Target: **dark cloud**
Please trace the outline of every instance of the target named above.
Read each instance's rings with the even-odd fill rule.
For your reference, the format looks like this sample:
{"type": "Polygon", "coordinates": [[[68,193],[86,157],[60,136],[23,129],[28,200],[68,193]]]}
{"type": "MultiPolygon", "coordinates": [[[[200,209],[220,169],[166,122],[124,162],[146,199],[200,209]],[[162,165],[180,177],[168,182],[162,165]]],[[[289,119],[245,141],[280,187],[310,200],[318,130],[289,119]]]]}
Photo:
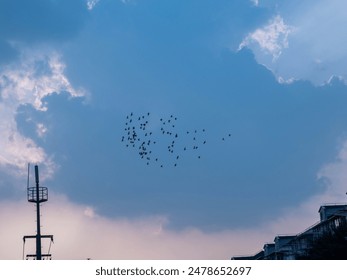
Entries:
{"type": "Polygon", "coordinates": [[[88,15],[85,1],[81,0],[70,1],[66,0],[54,1],[56,0],[34,0],[30,1],[16,0],[0,0],[0,62],[6,62],[15,56],[16,52],[10,45],[12,43],[22,43],[27,44],[50,41],[56,41],[65,40],[75,35],[82,27],[88,15]]]}
{"type": "Polygon", "coordinates": [[[338,139],[343,139],[347,126],[347,113],[345,107],[347,103],[346,86],[337,80],[332,84],[318,88],[307,82],[297,82],[287,85],[278,84],[271,72],[256,63],[250,51],[244,50],[235,54],[226,52],[219,58],[193,53],[182,63],[170,61],[176,70],[166,68],[162,74],[156,71],[147,73],[147,82],[137,79],[138,89],[133,90],[133,79],[120,81],[116,85],[133,93],[125,100],[120,100],[113,90],[94,95],[95,107],[86,107],[77,102],[66,102],[63,96],[51,96],[47,98],[53,133],[47,135],[46,149],[55,151],[57,161],[63,163],[54,185],[60,188],[76,201],[96,205],[102,214],[126,216],[168,214],[173,226],[198,226],[205,229],[217,229],[258,223],[263,219],[278,216],[277,210],[303,201],[313,194],[322,191],[322,182],[317,181],[317,174],[324,164],[334,159],[339,146],[338,139]],[[186,132],[185,128],[206,128],[209,138],[200,160],[189,156],[180,158],[180,165],[175,168],[161,168],[157,165],[145,165],[136,152],[125,148],[121,140],[124,130],[124,118],[117,106],[123,106],[127,112],[140,113],[139,98],[142,93],[152,104],[159,97],[168,101],[156,107],[154,103],[150,113],[159,117],[173,113],[178,116],[176,128],[180,136],[186,132]],[[151,78],[165,81],[165,75],[178,77],[175,83],[168,83],[164,90],[152,87],[151,78]],[[220,141],[227,131],[231,131],[232,137],[227,143],[220,141]],[[105,100],[110,104],[109,110],[97,105],[100,99],[105,100]]]}
{"type": "Polygon", "coordinates": [[[30,1],[16,0],[2,0],[0,3],[0,33],[4,39],[10,40],[31,41],[51,39],[63,39],[71,36],[77,32],[81,27],[88,13],[85,5],[85,1],[79,0],[74,1],[64,0],[57,1],[49,0],[34,0],[30,1]]]}
{"type": "MultiPolygon", "coordinates": [[[[173,10],[164,6],[154,6],[155,1],[140,1],[138,5],[128,6],[116,1],[109,1],[119,9],[102,8],[102,2],[92,11],[95,18],[64,55],[69,67],[69,74],[93,92],[93,106],[83,106],[79,100],[67,100],[66,96],[54,95],[47,97],[48,111],[39,122],[51,124],[42,147],[48,152],[54,154],[55,160],[61,167],[54,181],[49,183],[53,190],[64,192],[75,201],[95,205],[102,214],[113,216],[129,216],[167,214],[173,226],[198,226],[205,229],[227,228],[244,225],[253,226],[263,219],[271,219],[278,216],[281,209],[295,205],[322,190],[322,182],[317,182],[317,174],[322,166],[333,160],[347,132],[346,86],[338,80],[322,87],[316,87],[308,82],[296,82],[287,85],[279,84],[271,72],[257,63],[250,51],[245,49],[237,53],[226,52],[215,56],[200,43],[216,37],[206,35],[206,29],[211,27],[210,34],[215,33],[220,23],[207,25],[203,14],[199,14],[193,23],[188,19],[198,10],[191,7],[182,15],[183,8],[173,10]],[[124,118],[130,111],[139,114],[150,111],[152,116],[167,117],[168,113],[179,117],[175,128],[180,135],[188,128],[206,128],[210,137],[202,158],[182,158],[182,163],[176,168],[164,168],[143,164],[136,152],[125,148],[121,140],[124,130],[124,118]],[[216,141],[225,136],[225,131],[232,131],[231,142],[223,143],[216,141]],[[138,9],[141,4],[145,10],[138,9]]],[[[30,134],[29,129],[23,130],[20,125],[29,125],[22,121],[18,124],[23,134],[30,134]]]]}

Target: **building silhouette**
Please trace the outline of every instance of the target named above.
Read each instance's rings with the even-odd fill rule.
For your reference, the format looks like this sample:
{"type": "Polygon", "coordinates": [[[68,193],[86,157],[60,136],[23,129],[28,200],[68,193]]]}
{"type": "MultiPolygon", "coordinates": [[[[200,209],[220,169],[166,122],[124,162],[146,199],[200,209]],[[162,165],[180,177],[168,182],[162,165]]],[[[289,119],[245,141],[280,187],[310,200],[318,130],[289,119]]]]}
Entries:
{"type": "Polygon", "coordinates": [[[295,235],[279,235],[274,238],[274,242],[264,244],[263,249],[254,255],[244,256],[235,256],[230,259],[235,260],[285,260],[308,259],[347,259],[347,229],[347,204],[327,204],[321,206],[318,211],[320,215],[320,221],[302,232],[295,235]]]}

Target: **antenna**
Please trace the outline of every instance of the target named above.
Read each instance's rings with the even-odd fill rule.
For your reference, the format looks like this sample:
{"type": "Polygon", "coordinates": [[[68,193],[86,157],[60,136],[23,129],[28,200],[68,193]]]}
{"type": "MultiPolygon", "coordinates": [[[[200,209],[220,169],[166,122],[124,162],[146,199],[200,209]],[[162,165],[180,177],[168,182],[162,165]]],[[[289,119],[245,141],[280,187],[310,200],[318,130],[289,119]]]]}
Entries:
{"type": "MultiPolygon", "coordinates": [[[[42,249],[41,242],[42,238],[50,238],[53,243],[53,235],[41,235],[40,214],[40,203],[48,201],[48,188],[39,186],[39,170],[37,165],[35,165],[35,177],[36,187],[29,187],[29,182],[30,164],[28,164],[27,190],[27,194],[28,202],[35,203],[36,205],[36,212],[37,234],[35,235],[23,236],[23,243],[25,244],[26,239],[31,238],[36,239],[36,254],[30,254],[26,255],[26,259],[32,258],[37,260],[41,260],[47,258],[51,259],[51,254],[42,254],[42,249]]],[[[23,249],[24,251],[24,244],[23,249]]]]}
{"type": "Polygon", "coordinates": [[[30,163],[28,163],[27,179],[27,191],[29,188],[29,179],[30,167],[30,163]]]}

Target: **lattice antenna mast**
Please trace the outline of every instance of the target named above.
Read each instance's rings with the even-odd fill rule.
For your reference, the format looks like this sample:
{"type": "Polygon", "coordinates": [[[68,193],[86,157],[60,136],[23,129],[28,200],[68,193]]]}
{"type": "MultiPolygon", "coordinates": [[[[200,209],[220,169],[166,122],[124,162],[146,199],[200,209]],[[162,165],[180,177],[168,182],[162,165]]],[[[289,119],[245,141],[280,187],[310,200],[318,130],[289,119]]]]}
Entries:
{"type": "Polygon", "coordinates": [[[23,236],[23,240],[24,244],[27,238],[34,238],[36,241],[36,254],[30,254],[26,255],[26,258],[33,258],[37,260],[47,259],[51,259],[51,254],[42,254],[42,238],[50,238],[53,243],[53,235],[41,235],[40,212],[40,204],[44,202],[48,201],[48,188],[39,186],[39,170],[37,165],[35,165],[35,183],[36,183],[35,187],[29,187],[29,178],[30,166],[28,163],[27,193],[28,202],[35,203],[36,205],[36,221],[37,231],[36,235],[23,236]]]}

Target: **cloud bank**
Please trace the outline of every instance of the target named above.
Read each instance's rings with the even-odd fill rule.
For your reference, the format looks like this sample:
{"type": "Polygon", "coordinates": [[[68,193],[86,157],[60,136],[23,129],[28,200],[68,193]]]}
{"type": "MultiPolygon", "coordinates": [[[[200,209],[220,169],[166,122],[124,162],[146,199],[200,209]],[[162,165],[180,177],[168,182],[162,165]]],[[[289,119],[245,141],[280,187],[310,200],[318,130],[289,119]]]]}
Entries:
{"type": "MultiPolygon", "coordinates": [[[[23,52],[23,53],[18,61],[6,65],[0,68],[0,132],[2,136],[0,140],[0,166],[5,167],[14,172],[21,172],[13,170],[25,170],[25,167],[28,162],[41,163],[46,167],[48,176],[52,175],[55,165],[49,155],[31,139],[21,134],[18,128],[16,120],[16,115],[20,106],[27,105],[31,106],[38,111],[47,111],[44,101],[45,97],[54,94],[59,94],[66,91],[72,97],[82,97],[85,91],[73,88],[68,79],[64,73],[65,66],[58,54],[54,52],[50,52],[46,54],[33,52],[23,52]]],[[[47,132],[47,128],[42,124],[37,123],[37,132],[41,137],[47,132]]]]}
{"type": "Polygon", "coordinates": [[[303,2],[301,1],[272,1],[260,1],[258,7],[262,7],[272,11],[273,15],[268,23],[257,28],[244,37],[240,45],[241,48],[246,46],[254,52],[258,62],[265,65],[272,71],[279,80],[286,81],[296,79],[308,80],[317,85],[321,85],[328,82],[332,76],[337,76],[347,80],[347,74],[345,66],[347,62],[347,54],[345,50],[346,40],[345,32],[347,3],[342,0],[336,0],[328,3],[322,0],[316,1],[311,0],[303,2]]]}

